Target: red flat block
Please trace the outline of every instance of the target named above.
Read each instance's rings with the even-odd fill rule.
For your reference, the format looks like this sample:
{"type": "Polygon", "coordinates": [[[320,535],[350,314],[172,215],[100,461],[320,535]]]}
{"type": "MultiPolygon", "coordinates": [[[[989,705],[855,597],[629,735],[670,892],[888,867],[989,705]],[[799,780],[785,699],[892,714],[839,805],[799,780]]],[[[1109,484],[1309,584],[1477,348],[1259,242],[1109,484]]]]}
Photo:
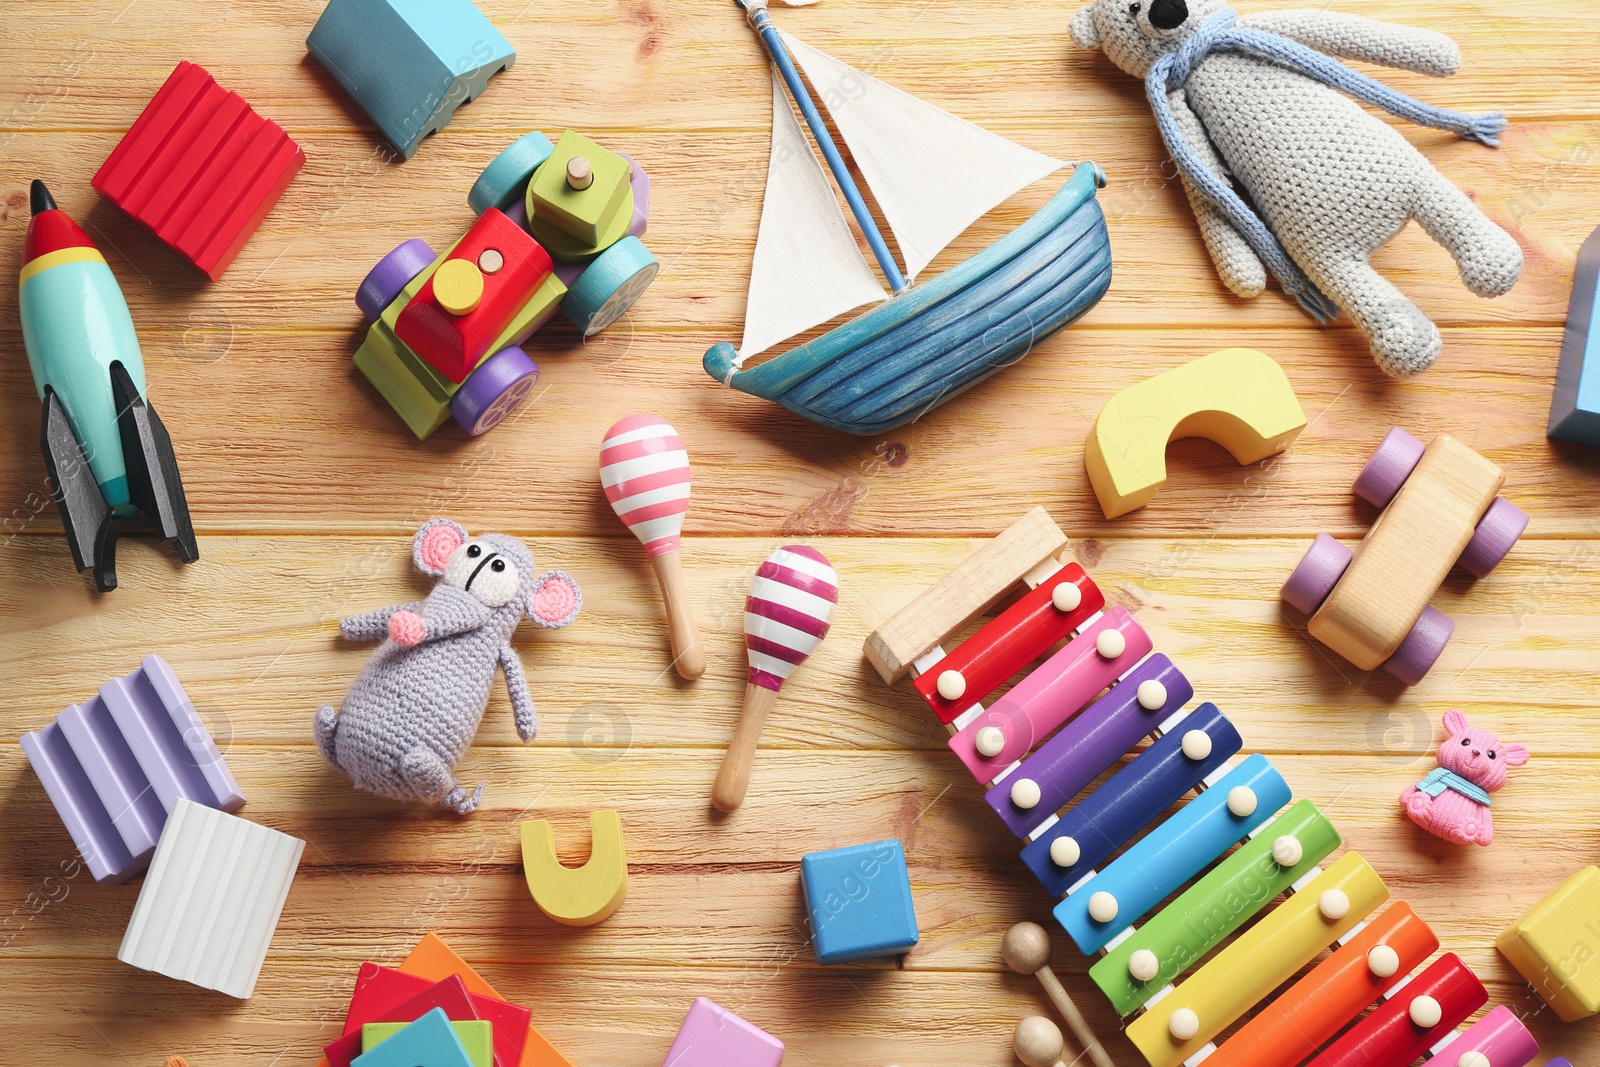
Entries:
{"type": "MultiPolygon", "coordinates": [[[[475,1021],[480,1019],[461,977],[451,976],[424,988],[416,995],[403,1003],[385,1010],[365,1013],[354,1030],[347,1016],[345,1032],[339,1039],[325,1046],[325,1057],[330,1067],[348,1067],[362,1052],[362,1033],[359,1027],[369,1023],[412,1022],[434,1008],[442,1008],[450,1021],[475,1021]]],[[[503,1063],[497,1053],[494,1067],[517,1067],[516,1062],[503,1063]]]]}
{"type": "Polygon", "coordinates": [[[1104,595],[1077,563],[1069,563],[1005,610],[913,682],[915,687],[943,724],[948,725],[1006,681],[1105,607],[1104,595]],[[938,693],[938,678],[948,671],[958,671],[965,683],[965,690],[957,700],[947,700],[938,693]],[[1079,605],[1065,612],[1054,605],[1056,587],[1070,584],[1078,590],[1079,605]]]}
{"type": "Polygon", "coordinates": [[[305,162],[304,152],[277,124],[258,115],[242,97],[219,86],[205,69],[185,60],[179,64],[94,177],[92,185],[213,280],[217,281],[305,162]]]}
{"type": "Polygon", "coordinates": [[[1488,1001],[1486,988],[1454,953],[1445,954],[1387,1001],[1309,1062],[1308,1067],[1408,1067],[1488,1001]],[[1414,1022],[1411,1013],[1414,1002],[1423,997],[1432,997],[1443,1011],[1437,1024],[1425,1027],[1414,1022]]]}
{"type": "Polygon", "coordinates": [[[553,271],[553,260],[529,233],[496,208],[487,210],[446,257],[446,261],[460,260],[480,265],[485,251],[499,252],[500,266],[494,272],[483,272],[483,294],[474,310],[462,315],[451,314],[437,303],[431,276],[399,316],[394,327],[397,338],[452,382],[462,383],[488,353],[489,347],[553,271]]]}

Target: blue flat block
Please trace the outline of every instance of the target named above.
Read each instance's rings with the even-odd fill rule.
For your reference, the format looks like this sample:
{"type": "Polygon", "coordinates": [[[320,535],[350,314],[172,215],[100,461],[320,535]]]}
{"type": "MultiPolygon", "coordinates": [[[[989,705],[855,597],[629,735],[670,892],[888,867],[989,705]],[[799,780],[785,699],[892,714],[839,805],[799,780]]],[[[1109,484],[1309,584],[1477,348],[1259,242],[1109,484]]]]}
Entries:
{"type": "Polygon", "coordinates": [[[918,943],[919,937],[903,847],[897,839],[810,854],[801,859],[801,879],[813,931],[816,960],[823,966],[902,954],[918,943]]]}
{"type": "Polygon", "coordinates": [[[1094,792],[1086,797],[1021,852],[1022,858],[1052,897],[1060,897],[1240,750],[1243,741],[1234,725],[1210,702],[1201,705],[1094,792]],[[1198,730],[1211,739],[1211,753],[1202,760],[1191,760],[1183,753],[1183,736],[1198,730]],[[1076,843],[1080,859],[1063,867],[1052,860],[1052,845],[1065,837],[1076,843]]]}
{"type": "Polygon", "coordinates": [[[472,100],[485,89],[490,78],[515,63],[515,50],[469,0],[331,0],[306,41],[309,50],[361,107],[399,153],[409,160],[424,137],[443,128],[457,107],[472,100]]]}
{"type": "Polygon", "coordinates": [[[1551,438],[1600,447],[1600,325],[1594,318],[1600,310],[1600,228],[1582,246],[1578,257],[1574,284],[1557,375],[1548,433],[1551,438]]]}
{"type": "Polygon", "coordinates": [[[1277,770],[1260,754],[1251,757],[1149,834],[1057,906],[1054,914],[1085,956],[1093,956],[1115,937],[1272,816],[1291,799],[1291,791],[1277,770]],[[1109,892],[1118,902],[1117,915],[1108,923],[1097,922],[1088,913],[1089,900],[1098,892],[1109,892]],[[1241,786],[1254,790],[1258,803],[1248,816],[1234,816],[1227,803],[1230,791],[1241,786]]]}
{"type": "Polygon", "coordinates": [[[472,1061],[453,1029],[443,1008],[436,1007],[352,1061],[352,1067],[473,1067],[472,1061]]]}

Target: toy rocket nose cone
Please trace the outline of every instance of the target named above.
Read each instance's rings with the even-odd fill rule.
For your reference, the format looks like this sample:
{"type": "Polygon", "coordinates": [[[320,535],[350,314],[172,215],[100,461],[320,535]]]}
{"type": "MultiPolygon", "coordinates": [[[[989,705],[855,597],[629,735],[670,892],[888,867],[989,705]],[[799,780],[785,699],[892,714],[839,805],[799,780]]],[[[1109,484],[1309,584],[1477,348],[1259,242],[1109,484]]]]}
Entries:
{"type": "Polygon", "coordinates": [[[57,205],[48,189],[41,180],[35,179],[31,182],[30,193],[30,209],[32,214],[37,215],[44,212],[58,209],[57,205]]]}

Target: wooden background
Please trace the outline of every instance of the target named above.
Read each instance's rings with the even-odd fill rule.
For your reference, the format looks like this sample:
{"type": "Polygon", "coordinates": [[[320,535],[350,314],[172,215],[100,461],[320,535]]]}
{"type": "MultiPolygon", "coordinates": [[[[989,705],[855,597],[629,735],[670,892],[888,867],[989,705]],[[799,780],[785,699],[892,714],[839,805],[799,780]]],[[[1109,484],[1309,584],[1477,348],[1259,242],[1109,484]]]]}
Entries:
{"type": "MultiPolygon", "coordinates": [[[[303,47],[319,0],[11,0],[0,50],[0,264],[20,261],[28,179],[41,176],[105,249],[139,324],[155,404],[173,433],[203,550],[190,568],[150,541],[124,541],[117,592],[100,598],[71,566],[37,452],[37,408],[11,300],[0,301],[0,734],[14,739],[158,650],[184,680],[250,798],[243,815],[309,841],[254,998],[243,1003],[130,969],[113,958],[139,887],[101,888],[73,869],[71,843],[15,745],[0,757],[0,1047],[77,1064],[307,1064],[336,1032],[358,963],[394,961],[433,928],[518,1001],[578,1067],[656,1067],[693,996],[709,995],[788,1041],[787,1067],[987,1067],[1009,1063],[1012,1024],[1047,1007],[1035,982],[1003,972],[997,943],[1011,922],[1049,917],[1046,901],[909,688],[883,687],[859,655],[867,631],[1032,505],[1044,504],[1076,540],[1079,557],[1304,796],[1323,804],[1343,832],[1556,1054],[1596,1061],[1596,1024],[1560,1025],[1492,949],[1492,936],[1574,868],[1600,859],[1597,452],[1548,442],[1543,432],[1577,247],[1600,219],[1599,7],[1567,0],[1341,0],[1340,9],[1450,31],[1464,44],[1465,71],[1446,83],[1389,72],[1387,82],[1444,106],[1511,113],[1503,150],[1405,131],[1524,246],[1528,270],[1514,293],[1491,304],[1465,292],[1448,257],[1412,227],[1380,256],[1380,266],[1442,324],[1446,348],[1437,369],[1404,384],[1383,379],[1349,325],[1317,329],[1276,292],[1241,303],[1216,281],[1164,158],[1139,85],[1067,39],[1072,6],[985,0],[840,0],[775,15],[779,24],[861,68],[1034,148],[1103,165],[1117,279],[1099,308],[1019,365],[906,429],[879,439],[849,439],[712,384],[698,364],[710,342],[737,338],[767,156],[768,90],[760,50],[731,3],[660,0],[482,0],[520,60],[403,165],[303,47]],[[570,127],[641,159],[656,181],[650,243],[665,269],[630,318],[587,345],[554,328],[530,346],[545,372],[536,401],[481,441],[449,429],[418,445],[349,363],[362,328],[351,295],[370,264],[405,237],[448,243],[471,221],[464,194],[483,164],[520,132],[570,127]],[[517,638],[543,720],[537,742],[519,746],[502,691],[461,771],[488,784],[484,809],[466,820],[359,795],[317,758],[309,723],[316,706],[337,700],[370,651],[338,640],[335,619],[422,594],[406,560],[410,532],[434,514],[530,538],[541,564],[569,569],[585,584],[586,612],[570,631],[517,638]],[[1357,539],[1375,517],[1348,489],[1371,446],[1396,422],[1420,436],[1452,432],[1506,467],[1508,494],[1533,516],[1529,536],[1488,581],[1450,580],[1435,602],[1460,625],[1438,668],[1415,690],[1356,671],[1309,640],[1275,595],[1316,531],[1357,539]],[[303,143],[310,162],[222,281],[209,285],[88,187],[90,177],[174,65],[197,60],[303,143]],[[1171,483],[1151,506],[1116,524],[1101,521],[1082,469],[1082,441],[1105,398],[1143,377],[1230,344],[1262,348],[1284,364],[1313,421],[1292,451],[1267,467],[1241,468],[1203,441],[1174,447],[1171,483]],[[766,733],[749,804],[731,820],[712,819],[706,800],[742,689],[741,602],[754,565],[775,545],[798,538],[826,551],[844,580],[834,633],[788,687],[766,733]],[[611,515],[595,480],[599,435],[617,416],[658,412],[683,432],[697,479],[685,554],[713,666],[691,687],[668,671],[663,617],[642,550],[611,515]],[[923,940],[901,965],[814,966],[798,892],[802,853],[894,835],[906,842],[923,940]],[[1535,753],[1495,803],[1500,836],[1491,850],[1446,847],[1403,820],[1395,798],[1427,769],[1440,714],[1452,706],[1535,753]],[[632,892],[617,916],[588,932],[557,928],[537,913],[522,882],[515,823],[551,817],[569,862],[582,859],[589,810],[620,808],[632,864],[632,892]]],[[[1055,963],[1125,1065],[1137,1062],[1063,936],[1055,963]]],[[[991,242],[1050,194],[1045,182],[979,224],[945,261],[991,242]]]]}

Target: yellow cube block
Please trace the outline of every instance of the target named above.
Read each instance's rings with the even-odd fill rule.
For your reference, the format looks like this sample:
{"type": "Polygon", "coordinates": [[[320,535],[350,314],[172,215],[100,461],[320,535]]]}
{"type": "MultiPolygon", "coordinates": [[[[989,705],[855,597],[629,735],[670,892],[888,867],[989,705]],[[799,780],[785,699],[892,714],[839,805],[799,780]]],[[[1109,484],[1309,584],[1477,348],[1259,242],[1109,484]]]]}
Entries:
{"type": "Polygon", "coordinates": [[[1497,947],[1564,1022],[1575,1022],[1600,1013],[1600,867],[1591,866],[1574,874],[1496,940],[1497,947]]]}

